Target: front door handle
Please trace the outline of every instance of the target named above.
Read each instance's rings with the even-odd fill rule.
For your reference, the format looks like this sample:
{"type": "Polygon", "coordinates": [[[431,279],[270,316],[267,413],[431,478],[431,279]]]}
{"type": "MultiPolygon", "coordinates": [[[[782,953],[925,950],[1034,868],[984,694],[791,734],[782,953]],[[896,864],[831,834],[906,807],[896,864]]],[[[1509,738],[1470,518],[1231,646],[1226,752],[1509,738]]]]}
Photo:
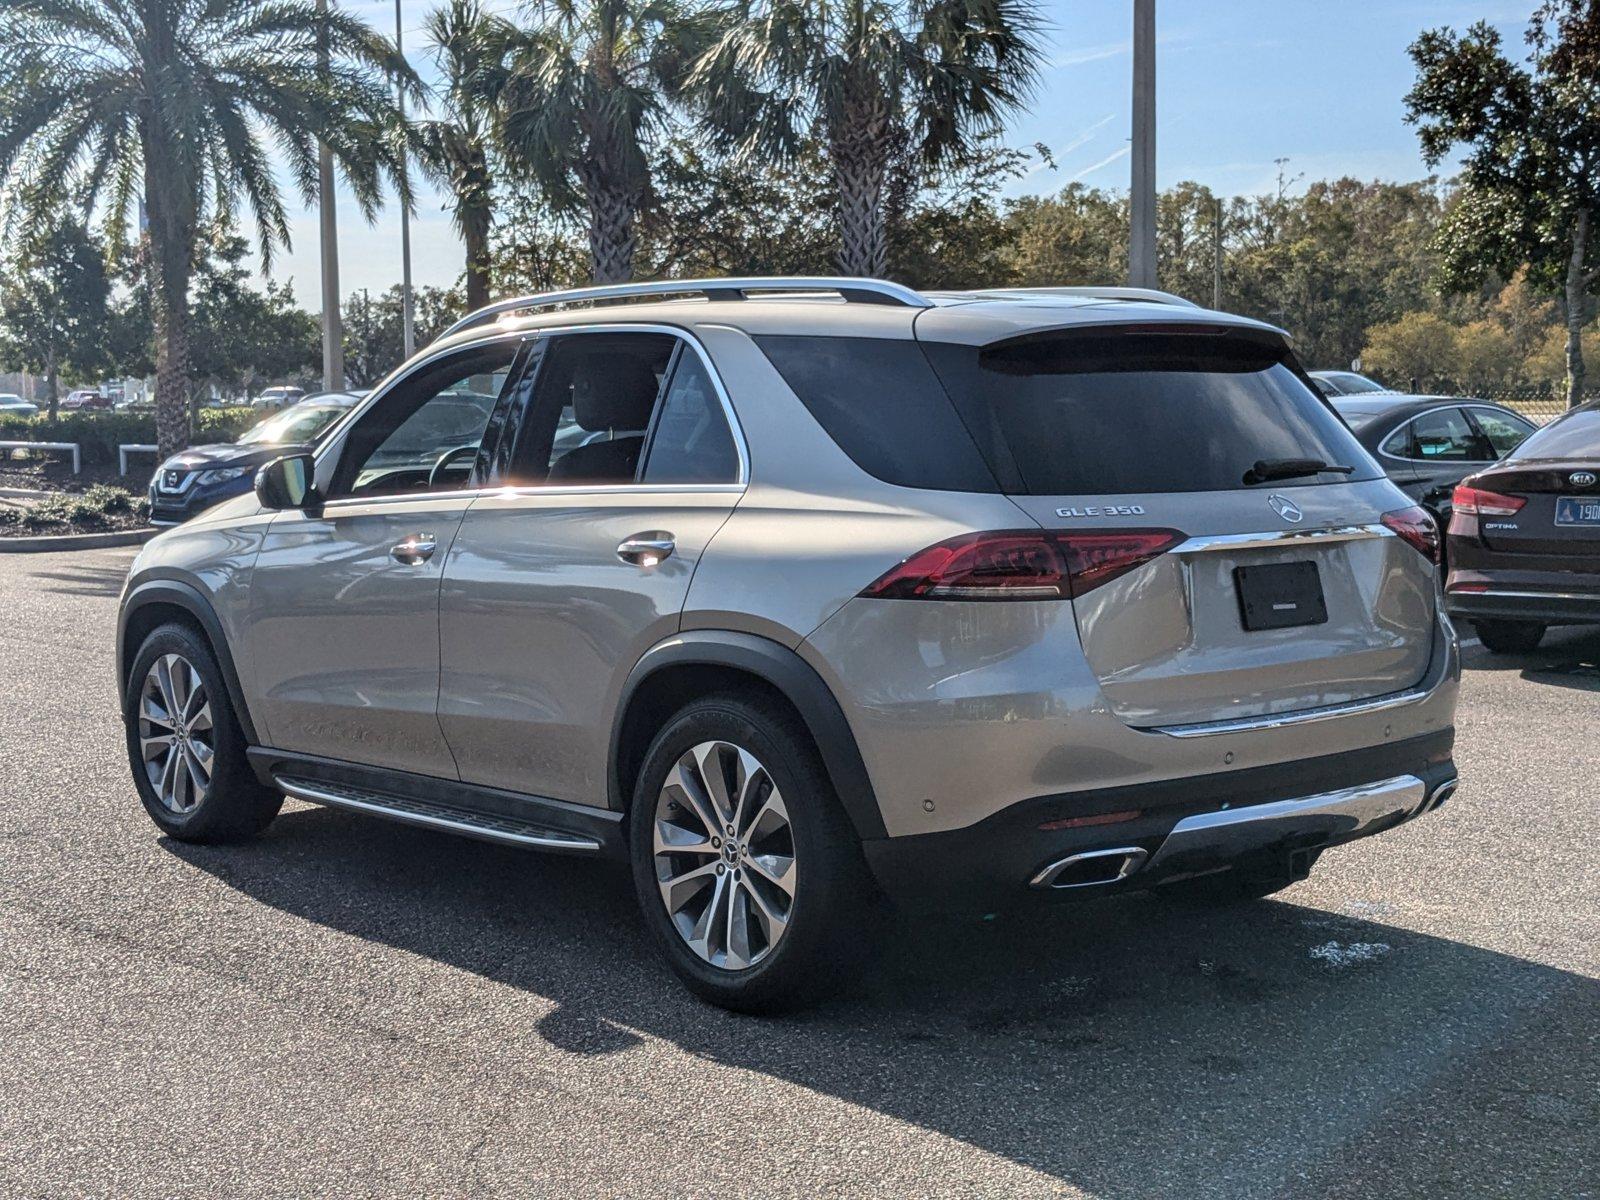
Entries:
{"type": "Polygon", "coordinates": [[[652,531],[635,535],[621,542],[615,550],[621,560],[635,565],[648,567],[657,565],[675,551],[675,540],[670,533],[663,531],[652,531]]]}
{"type": "Polygon", "coordinates": [[[418,565],[430,559],[436,550],[436,540],[432,533],[418,533],[407,536],[392,548],[390,554],[395,561],[404,565],[418,565]]]}

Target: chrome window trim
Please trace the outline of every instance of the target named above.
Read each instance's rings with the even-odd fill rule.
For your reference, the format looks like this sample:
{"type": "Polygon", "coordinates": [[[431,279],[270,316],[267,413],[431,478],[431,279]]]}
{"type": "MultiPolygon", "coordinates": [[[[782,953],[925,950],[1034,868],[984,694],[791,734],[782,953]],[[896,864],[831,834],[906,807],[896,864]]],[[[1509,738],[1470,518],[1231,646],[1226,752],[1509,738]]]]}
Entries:
{"type": "Polygon", "coordinates": [[[1468,467],[1493,465],[1501,460],[1497,458],[1484,460],[1425,459],[1393,454],[1382,449],[1382,445],[1418,420],[1446,409],[1465,410],[1471,408],[1490,408],[1486,405],[1461,403],[1441,404],[1414,415],[1394,428],[1379,443],[1378,454],[1392,461],[1414,464],[1432,466],[1443,464],[1453,464],[1468,467]]]}
{"type": "Polygon", "coordinates": [[[315,453],[319,466],[322,454],[342,438],[348,426],[354,424],[373,405],[414,374],[447,355],[469,352],[500,340],[527,341],[559,334],[618,333],[656,333],[676,337],[695,351],[710,378],[733,437],[739,463],[738,480],[729,484],[657,484],[641,483],[597,485],[494,487],[367,497],[339,497],[324,502],[324,511],[393,502],[503,495],[556,495],[670,493],[742,493],[748,486],[750,473],[748,444],[726,388],[705,345],[689,330],[667,324],[640,322],[620,322],[602,324],[586,323],[515,330],[493,327],[484,337],[425,352],[399,367],[375,387],[369,396],[332,430],[315,453]]]}

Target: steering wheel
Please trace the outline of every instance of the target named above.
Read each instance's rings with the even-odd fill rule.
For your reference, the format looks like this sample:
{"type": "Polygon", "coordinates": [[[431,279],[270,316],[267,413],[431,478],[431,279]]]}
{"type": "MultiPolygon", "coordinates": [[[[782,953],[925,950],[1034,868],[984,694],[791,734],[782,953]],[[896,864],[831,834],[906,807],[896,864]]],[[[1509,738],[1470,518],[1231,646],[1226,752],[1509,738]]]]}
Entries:
{"type": "Polygon", "coordinates": [[[436,460],[429,473],[427,481],[427,487],[430,491],[434,489],[441,474],[456,460],[469,455],[475,456],[479,447],[471,445],[457,447],[447,451],[436,460]]]}

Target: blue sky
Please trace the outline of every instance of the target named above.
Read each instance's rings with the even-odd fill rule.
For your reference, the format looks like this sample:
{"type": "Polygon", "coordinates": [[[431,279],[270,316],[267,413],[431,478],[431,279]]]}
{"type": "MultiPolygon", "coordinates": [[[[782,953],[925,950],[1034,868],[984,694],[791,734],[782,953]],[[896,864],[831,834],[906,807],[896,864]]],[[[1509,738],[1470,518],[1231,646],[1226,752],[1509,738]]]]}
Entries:
{"type": "MultiPolygon", "coordinates": [[[[1520,55],[1522,30],[1535,2],[1322,0],[1157,0],[1158,178],[1161,186],[1192,178],[1226,194],[1261,193],[1276,187],[1277,158],[1287,158],[1286,173],[1305,181],[1342,175],[1403,181],[1426,175],[1413,130],[1403,123],[1403,98],[1413,79],[1406,48],[1421,29],[1489,20],[1520,55]]],[[[1049,25],[1047,63],[1032,109],[1012,123],[1012,143],[1049,145],[1059,166],[1012,183],[1009,193],[1050,192],[1075,179],[1096,187],[1128,187],[1131,0],[1045,0],[1042,11],[1049,25]]],[[[341,207],[341,291],[386,288],[399,281],[399,220],[392,205],[367,227],[347,199],[341,207]]],[[[461,250],[436,194],[424,193],[413,220],[413,271],[418,284],[449,284],[461,270],[461,250]]],[[[316,214],[307,211],[294,225],[294,248],[274,266],[277,279],[293,278],[301,303],[318,308],[316,214]]],[[[402,0],[408,56],[427,74],[419,28],[432,0],[402,0]]],[[[393,31],[394,0],[364,0],[344,6],[386,32],[393,31]]],[[[511,9],[515,0],[495,0],[494,9],[511,9]]]]}

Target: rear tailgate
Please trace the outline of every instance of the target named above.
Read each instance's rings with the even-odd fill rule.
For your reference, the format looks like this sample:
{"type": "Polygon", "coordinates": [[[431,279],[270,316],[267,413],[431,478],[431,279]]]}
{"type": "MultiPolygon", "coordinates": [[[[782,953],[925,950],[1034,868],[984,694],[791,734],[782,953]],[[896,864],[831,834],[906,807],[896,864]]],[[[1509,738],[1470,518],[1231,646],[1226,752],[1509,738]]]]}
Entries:
{"type": "Polygon", "coordinates": [[[1600,465],[1575,461],[1512,463],[1483,473],[1474,480],[1476,486],[1523,501],[1515,513],[1482,514],[1479,518],[1480,537],[1486,546],[1494,551],[1558,558],[1600,556],[1600,487],[1592,481],[1600,472],[1600,465]]]}
{"type": "MultiPolygon", "coordinates": [[[[1356,701],[1405,690],[1421,681],[1429,665],[1436,602],[1433,569],[1425,558],[1381,522],[1382,511],[1395,506],[1386,485],[1346,484],[1283,491],[1304,514],[1298,527],[1281,520],[1262,494],[1233,492],[1139,497],[1126,507],[1141,507],[1153,525],[1190,526],[1175,548],[1127,574],[1077,596],[1073,602],[1084,652],[1114,713],[1133,726],[1166,726],[1251,717],[1356,701]]],[[[1088,533],[1088,521],[1057,513],[1094,507],[1077,498],[1014,497],[1029,515],[1049,528],[1088,533]]]]}

